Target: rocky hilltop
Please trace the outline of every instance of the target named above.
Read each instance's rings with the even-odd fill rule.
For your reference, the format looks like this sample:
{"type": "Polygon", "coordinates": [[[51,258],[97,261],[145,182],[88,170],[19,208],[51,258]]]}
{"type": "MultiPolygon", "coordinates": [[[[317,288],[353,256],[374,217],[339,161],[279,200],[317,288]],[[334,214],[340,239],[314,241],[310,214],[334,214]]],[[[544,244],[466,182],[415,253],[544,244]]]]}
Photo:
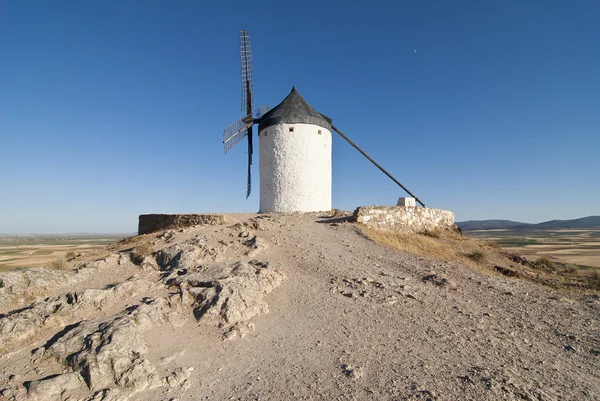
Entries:
{"type": "Polygon", "coordinates": [[[0,400],[281,400],[285,399],[560,400],[600,399],[600,296],[591,292],[564,292],[462,263],[401,252],[374,242],[352,223],[343,218],[314,214],[228,215],[217,225],[173,229],[129,238],[93,256],[70,261],[64,270],[32,269],[0,274],[0,400]]]}

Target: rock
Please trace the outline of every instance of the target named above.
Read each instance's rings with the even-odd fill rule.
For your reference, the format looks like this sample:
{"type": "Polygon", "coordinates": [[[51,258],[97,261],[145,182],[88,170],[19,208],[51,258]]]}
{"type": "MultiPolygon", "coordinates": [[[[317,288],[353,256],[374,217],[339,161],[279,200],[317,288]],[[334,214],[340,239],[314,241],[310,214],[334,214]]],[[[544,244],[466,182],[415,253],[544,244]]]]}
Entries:
{"type": "Polygon", "coordinates": [[[233,340],[237,338],[243,338],[251,331],[255,331],[255,325],[252,323],[238,323],[233,326],[226,332],[224,334],[224,340],[233,340]]]}
{"type": "Polygon", "coordinates": [[[347,377],[353,380],[357,380],[358,379],[362,376],[362,372],[360,368],[351,366],[352,365],[345,364],[340,366],[343,374],[347,377]]]}
{"type": "Polygon", "coordinates": [[[458,286],[454,281],[450,280],[444,279],[442,280],[447,280],[441,285],[443,286],[450,290],[457,290],[458,288],[458,286]]]}
{"type": "Polygon", "coordinates": [[[76,300],[79,305],[89,304],[100,308],[111,299],[115,297],[125,298],[144,291],[150,288],[154,284],[149,281],[132,277],[127,280],[114,285],[110,285],[102,289],[88,289],[74,294],[76,300]]]}
{"type": "Polygon", "coordinates": [[[389,305],[393,305],[397,303],[398,301],[397,297],[393,295],[386,297],[385,301],[384,302],[389,305]]]}
{"type": "Polygon", "coordinates": [[[140,306],[108,321],[94,322],[83,322],[68,327],[54,336],[45,346],[44,357],[53,357],[81,375],[91,390],[99,390],[116,385],[138,391],[160,385],[160,380],[156,377],[154,366],[145,358],[148,348],[142,337],[138,326],[135,322],[143,316],[149,316],[153,314],[148,311],[156,308],[140,306]]]}
{"type": "Polygon", "coordinates": [[[284,276],[278,271],[272,268],[268,264],[257,261],[249,262],[238,262],[228,267],[217,268],[207,271],[202,274],[193,274],[189,276],[183,276],[179,278],[181,292],[187,292],[194,300],[194,314],[198,320],[211,320],[215,323],[223,322],[229,324],[233,324],[245,321],[256,315],[268,313],[268,306],[264,297],[280,284],[284,276]]]}
{"type": "Polygon", "coordinates": [[[42,329],[47,330],[54,326],[65,325],[66,316],[73,316],[74,312],[87,307],[101,308],[108,302],[120,298],[127,298],[138,292],[146,290],[153,285],[150,281],[135,278],[131,278],[123,282],[100,289],[87,289],[82,291],[64,294],[36,301],[27,307],[11,312],[4,316],[0,316],[0,343],[6,344],[16,341],[22,342],[42,329]]]}
{"type": "Polygon", "coordinates": [[[118,389],[114,388],[105,389],[95,392],[92,397],[85,401],[125,401],[129,399],[129,395],[118,389]]]}
{"type": "MultiPolygon", "coordinates": [[[[19,386],[1,389],[0,392],[0,400],[5,401],[18,401],[23,400],[27,398],[27,390],[23,385],[19,385],[19,386]]],[[[32,397],[31,399],[36,399],[32,397]]]]}
{"type": "Polygon", "coordinates": [[[90,389],[97,390],[116,384],[120,386],[131,387],[141,390],[151,386],[155,368],[142,356],[147,352],[147,348],[135,326],[127,317],[115,321],[104,327],[100,326],[97,331],[87,334],[83,348],[70,355],[69,362],[72,368],[81,370],[90,389]]]}
{"type": "Polygon", "coordinates": [[[102,270],[108,267],[118,265],[120,261],[122,255],[116,253],[112,253],[106,257],[86,263],[83,267],[86,268],[90,268],[102,270]]]}
{"type": "Polygon", "coordinates": [[[168,376],[163,380],[163,384],[171,388],[179,388],[186,389],[190,387],[188,380],[189,376],[194,369],[195,368],[191,367],[185,370],[182,368],[177,368],[168,376]]]}
{"type": "Polygon", "coordinates": [[[206,249],[203,247],[188,243],[184,243],[182,244],[176,244],[159,251],[156,260],[162,271],[170,271],[180,269],[190,269],[197,266],[201,260],[203,260],[206,254],[206,249]]]}
{"type": "Polygon", "coordinates": [[[263,251],[268,247],[266,242],[262,239],[255,236],[244,242],[244,245],[248,247],[250,249],[246,251],[246,255],[250,257],[254,257],[258,254],[263,251]]]}
{"type": "Polygon", "coordinates": [[[77,278],[70,271],[53,270],[44,268],[31,268],[24,271],[15,271],[0,273],[0,280],[2,284],[0,287],[0,314],[4,313],[30,303],[37,298],[42,299],[49,293],[49,289],[55,288],[59,288],[77,281],[77,278]]]}
{"type": "Polygon", "coordinates": [[[444,287],[450,290],[456,290],[458,287],[456,283],[444,277],[442,277],[437,274],[433,273],[423,277],[422,280],[424,281],[431,282],[436,285],[442,287],[444,287]]]}
{"type": "Polygon", "coordinates": [[[86,385],[79,373],[75,372],[59,375],[51,376],[47,378],[31,382],[25,384],[28,396],[40,401],[60,399],[60,395],[66,391],[73,390],[86,385]]]}
{"type": "Polygon", "coordinates": [[[9,344],[15,341],[22,341],[26,340],[44,325],[53,321],[53,316],[61,310],[66,302],[66,296],[60,296],[45,300],[36,301],[29,306],[21,309],[10,312],[6,315],[0,316],[0,344],[9,344]]]}

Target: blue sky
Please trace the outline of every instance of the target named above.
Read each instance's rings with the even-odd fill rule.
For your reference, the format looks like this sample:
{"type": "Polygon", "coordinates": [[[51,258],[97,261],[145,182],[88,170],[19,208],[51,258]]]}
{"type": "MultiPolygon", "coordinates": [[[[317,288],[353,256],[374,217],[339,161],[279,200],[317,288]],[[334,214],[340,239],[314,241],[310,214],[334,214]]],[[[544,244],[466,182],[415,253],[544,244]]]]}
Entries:
{"type": "MultiPolygon", "coordinates": [[[[258,184],[249,200],[245,200],[246,148],[240,145],[224,156],[221,142],[223,128],[240,117],[239,56],[238,31],[244,27],[250,31],[254,60],[255,104],[277,105],[294,86],[314,106],[431,207],[454,210],[457,220],[500,218],[529,222],[600,215],[600,4],[596,1],[369,1],[238,2],[168,1],[15,1],[0,1],[0,233],[105,232],[135,232],[139,213],[252,212],[258,210],[258,184]]],[[[392,205],[404,192],[339,137],[333,137],[333,206],[350,211],[360,205],[392,205]]],[[[254,178],[258,180],[258,163],[254,164],[254,178]]]]}

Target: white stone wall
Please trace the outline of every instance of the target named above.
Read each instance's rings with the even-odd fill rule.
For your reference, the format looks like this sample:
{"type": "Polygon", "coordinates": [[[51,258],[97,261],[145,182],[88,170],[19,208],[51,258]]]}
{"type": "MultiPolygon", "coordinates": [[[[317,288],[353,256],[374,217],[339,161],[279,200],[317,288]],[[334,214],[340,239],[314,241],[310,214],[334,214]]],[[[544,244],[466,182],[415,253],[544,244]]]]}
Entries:
{"type": "Polygon", "coordinates": [[[428,230],[441,229],[454,229],[454,214],[452,211],[428,208],[396,206],[397,207],[375,206],[363,206],[356,209],[354,213],[354,218],[356,222],[375,229],[393,231],[416,232],[416,233],[428,230]]]}
{"type": "Polygon", "coordinates": [[[268,127],[259,132],[260,161],[260,212],[306,212],[331,210],[331,174],[332,140],[330,131],[322,127],[308,124],[280,124],[268,127]],[[294,132],[289,132],[292,127],[294,132]]]}

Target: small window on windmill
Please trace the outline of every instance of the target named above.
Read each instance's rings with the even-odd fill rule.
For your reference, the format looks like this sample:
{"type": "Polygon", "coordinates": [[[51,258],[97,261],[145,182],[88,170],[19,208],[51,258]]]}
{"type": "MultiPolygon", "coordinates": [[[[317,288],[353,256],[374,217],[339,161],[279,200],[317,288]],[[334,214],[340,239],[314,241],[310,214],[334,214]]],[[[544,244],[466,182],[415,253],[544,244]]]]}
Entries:
{"type": "Polygon", "coordinates": [[[289,132],[294,132],[294,127],[289,127],[289,132]]]}
{"type": "Polygon", "coordinates": [[[320,130],[318,130],[318,134],[321,135],[322,133],[322,131],[320,130]]]}

